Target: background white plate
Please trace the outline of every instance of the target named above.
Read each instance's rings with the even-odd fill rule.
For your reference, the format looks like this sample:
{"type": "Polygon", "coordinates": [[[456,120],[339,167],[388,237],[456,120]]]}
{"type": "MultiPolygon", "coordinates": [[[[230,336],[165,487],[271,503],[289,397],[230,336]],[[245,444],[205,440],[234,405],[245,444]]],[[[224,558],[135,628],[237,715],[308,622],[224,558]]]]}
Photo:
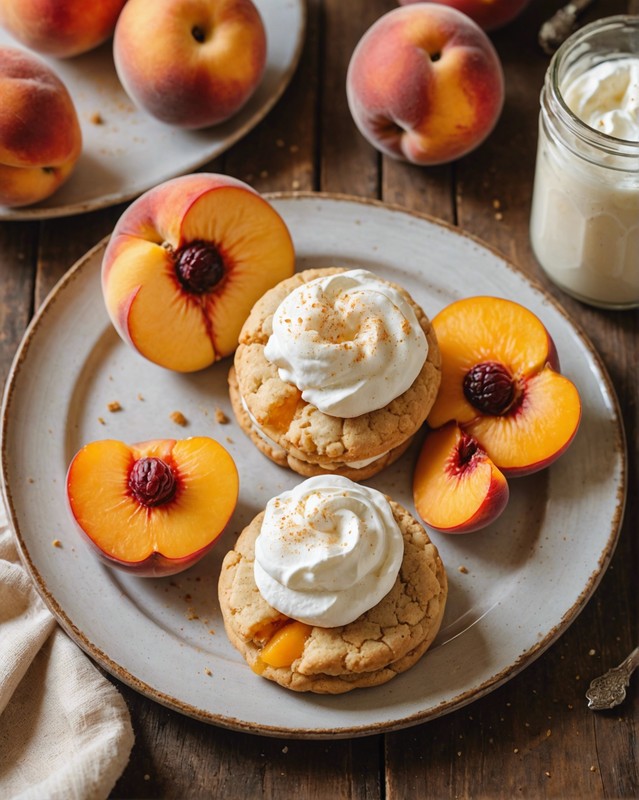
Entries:
{"type": "MultiPolygon", "coordinates": [[[[467,535],[432,534],[449,572],[450,592],[445,618],[435,645],[415,667],[383,686],[334,697],[295,694],[255,676],[226,640],[215,596],[219,564],[240,530],[273,495],[293,486],[300,477],[271,463],[252,446],[233,420],[225,425],[215,422],[215,408],[231,415],[226,386],[229,360],[195,375],[174,374],[143,360],[120,341],[109,323],[100,295],[99,272],[103,244],[91,251],[61,280],[28,330],[9,377],[4,400],[2,458],[5,497],[23,557],[41,594],[72,638],[113,675],[157,701],[208,722],[263,734],[308,737],[362,735],[422,722],[472,701],[517,673],[562,633],[590,597],[611,557],[620,527],[625,495],[625,444],[615,395],[597,354],[555,303],[502,258],[481,243],[431,219],[366,201],[317,195],[271,197],[291,229],[300,269],[333,265],[363,266],[404,285],[430,316],[461,295],[492,294],[521,301],[543,320],[557,344],[564,372],[576,382],[584,404],[581,428],[568,452],[545,472],[511,481],[511,499],[504,516],[484,531],[467,535]],[[227,446],[241,470],[240,504],[220,542],[202,562],[183,575],[159,580],[138,579],[101,565],[76,533],[65,504],[64,479],[73,454],[89,440],[111,437],[129,441],[209,434],[227,446]],[[169,417],[177,409],[190,420],[187,428],[177,427],[169,417]],[[123,408],[110,414],[106,404],[117,399],[123,408]]],[[[412,509],[411,477],[416,447],[371,483],[412,509]]]]}
{"type": "MultiPolygon", "coordinates": [[[[162,124],[134,105],[121,87],[113,65],[111,41],[88,53],[67,60],[41,56],[64,82],[76,105],[83,135],[83,151],[73,174],[59,190],[41,203],[22,208],[11,209],[0,205],[0,219],[45,219],[87,212],[129,200],[151,187],[172,177],[190,172],[221,154],[262,120],[285,90],[298,63],[305,35],[306,17],[306,0],[254,0],[265,25],[267,37],[267,62],[264,77],[258,89],[239,113],[225,123],[198,131],[188,131],[162,124]],[[103,121],[101,125],[92,121],[97,113],[103,121]]],[[[0,29],[0,45],[22,46],[0,29]]]]}

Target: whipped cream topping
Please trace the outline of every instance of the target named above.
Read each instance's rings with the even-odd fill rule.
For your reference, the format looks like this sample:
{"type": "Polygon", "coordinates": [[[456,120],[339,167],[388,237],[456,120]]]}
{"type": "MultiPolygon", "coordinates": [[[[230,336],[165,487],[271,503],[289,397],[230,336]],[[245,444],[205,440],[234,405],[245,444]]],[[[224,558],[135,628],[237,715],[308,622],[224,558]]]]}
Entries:
{"type": "Polygon", "coordinates": [[[427,357],[428,342],[411,306],[398,291],[367,270],[357,269],[316,279],[297,288],[284,299],[274,313],[273,330],[264,351],[266,359],[276,365],[281,380],[293,384],[301,391],[303,399],[328,415],[351,418],[382,408],[408,389],[417,377],[427,357]]]}
{"type": "Polygon", "coordinates": [[[260,593],[273,608],[294,619],[320,627],[334,627],[348,624],[377,604],[392,588],[402,563],[404,548],[403,536],[385,496],[380,492],[340,476],[329,475],[310,478],[267,502],[262,529],[255,542],[254,577],[260,593]]]}
{"type": "Polygon", "coordinates": [[[561,88],[566,102],[575,115],[592,128],[611,136],[628,141],[639,141],[639,58],[627,57],[601,62],[561,88]]]}

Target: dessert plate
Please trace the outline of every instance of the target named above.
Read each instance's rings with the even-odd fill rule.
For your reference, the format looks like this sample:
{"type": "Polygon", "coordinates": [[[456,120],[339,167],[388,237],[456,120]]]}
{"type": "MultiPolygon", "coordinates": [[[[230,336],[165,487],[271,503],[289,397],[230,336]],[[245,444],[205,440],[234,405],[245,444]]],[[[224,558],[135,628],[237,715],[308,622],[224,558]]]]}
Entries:
{"type": "MultiPolygon", "coordinates": [[[[260,86],[239,113],[225,123],[198,131],[183,130],[161,123],[135,106],[122,89],[114,69],[111,41],[90,52],[71,59],[44,58],[66,85],[76,105],[83,135],[83,152],[71,177],[55,194],[40,203],[22,208],[10,208],[0,205],[0,220],[43,219],[83,213],[127,201],[153,186],[175,176],[191,172],[221,154],[260,122],[284,92],[298,64],[304,39],[306,23],[306,0],[254,0],[265,25],[268,45],[266,70],[260,86]]],[[[0,44],[21,47],[8,33],[0,30],[0,44]]]]}
{"type": "MultiPolygon", "coordinates": [[[[612,556],[622,518],[626,487],[626,460],[623,430],[615,394],[602,363],[588,341],[551,299],[489,247],[449,226],[400,209],[347,197],[312,195],[271,195],[270,199],[291,228],[300,269],[333,265],[362,266],[405,286],[430,317],[461,295],[490,294],[519,300],[540,317],[555,340],[565,373],[578,385],[583,401],[583,424],[569,450],[545,472],[511,481],[511,499],[503,516],[483,531],[468,535],[431,534],[449,571],[450,591],[444,622],[434,645],[416,666],[383,686],[334,697],[295,694],[254,675],[226,639],[215,595],[221,560],[239,532],[272,496],[295,485],[302,478],[269,462],[252,445],[232,419],[226,385],[229,360],[196,374],[175,374],[147,362],[117,338],[102,304],[99,273],[104,241],[84,256],[56,286],[28,329],[9,376],[3,407],[2,471],[5,500],[24,562],[43,598],[68,634],[109,673],[152,699],[200,720],[244,731],[277,736],[317,738],[378,733],[422,722],[463,706],[509,679],[542,653],[566,629],[591,596],[612,556]],[[86,441],[114,437],[128,442],[195,435],[211,435],[227,447],[239,467],[241,487],[238,507],[219,543],[197,566],[173,578],[143,579],[103,566],[74,528],[65,501],[65,472],[72,456],[86,441]],[[180,428],[171,417],[179,410],[189,423],[180,428]],[[122,409],[108,411],[115,401],[122,409]]],[[[412,509],[411,477],[416,445],[398,463],[369,482],[412,509]]]]}

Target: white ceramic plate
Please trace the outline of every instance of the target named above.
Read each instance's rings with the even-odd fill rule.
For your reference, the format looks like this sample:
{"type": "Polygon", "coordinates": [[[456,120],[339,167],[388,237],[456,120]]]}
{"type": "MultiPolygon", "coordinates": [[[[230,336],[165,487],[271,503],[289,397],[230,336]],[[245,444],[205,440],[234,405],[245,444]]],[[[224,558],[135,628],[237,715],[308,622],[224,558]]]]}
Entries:
{"type": "MultiPolygon", "coordinates": [[[[193,376],[171,373],[145,361],[116,337],[103,307],[98,279],[103,243],[87,254],[58,284],[28,330],[11,371],[4,400],[2,461],[5,496],[24,560],[42,596],[72,638],[111,674],[153,699],[204,721],[251,732],[294,737],[354,736],[398,728],[433,718],[476,699],[523,669],[566,629],[593,592],[611,558],[622,517],[625,493],[625,445],[616,398],[603,366],[590,344],[553,301],[487,246],[431,219],[375,203],[321,195],[272,196],[272,200],[291,228],[300,269],[333,265],[363,266],[404,285],[430,316],[461,295],[492,294],[521,301],[543,320],[557,344],[564,372],[576,382],[583,400],[583,423],[569,451],[546,471],[512,481],[511,499],[504,516],[484,531],[468,535],[432,534],[449,572],[450,594],[442,629],[433,647],[415,667],[383,686],[334,697],[294,694],[254,675],[226,640],[216,598],[219,564],[240,530],[273,495],[293,486],[301,478],[272,464],[252,446],[233,420],[224,426],[214,420],[217,407],[231,416],[226,387],[227,361],[193,376]],[[87,441],[108,437],[130,441],[199,434],[214,435],[230,450],[241,472],[241,492],[237,510],[220,542],[202,562],[181,576],[156,580],[136,578],[101,565],[78,536],[65,505],[64,480],[69,459],[87,441]],[[181,429],[169,417],[179,409],[190,423],[181,429]],[[118,400],[123,410],[110,414],[106,404],[118,400]]],[[[396,465],[370,482],[410,508],[413,449],[396,465]]]]}
{"type": "MultiPolygon", "coordinates": [[[[255,0],[265,25],[267,37],[267,64],[262,83],[241,111],[227,122],[199,131],[182,130],[159,122],[135,106],[122,89],[114,69],[111,41],[90,52],[71,59],[43,58],[65,83],[76,105],[83,135],[83,152],[74,172],[67,182],[48,199],[28,207],[11,209],[0,205],[0,219],[44,219],[83,213],[127,201],[153,186],[175,176],[191,172],[221,154],[262,120],[285,90],[299,61],[306,28],[306,0],[255,0]],[[96,115],[103,121],[100,125],[95,122],[96,115]]],[[[20,46],[10,35],[0,29],[0,45],[20,46]]]]}

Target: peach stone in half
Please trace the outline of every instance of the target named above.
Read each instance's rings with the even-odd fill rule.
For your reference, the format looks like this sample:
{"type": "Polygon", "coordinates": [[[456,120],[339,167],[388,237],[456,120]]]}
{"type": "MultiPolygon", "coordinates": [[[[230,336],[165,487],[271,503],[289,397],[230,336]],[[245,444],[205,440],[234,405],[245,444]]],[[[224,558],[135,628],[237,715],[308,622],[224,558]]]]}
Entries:
{"type": "Polygon", "coordinates": [[[73,518],[96,552],[107,564],[125,569],[143,577],[156,577],[178,573],[193,565],[208,552],[224,529],[236,506],[239,489],[238,473],[232,457],[219,443],[207,437],[194,437],[183,440],[163,439],[132,445],[115,440],[94,441],[84,446],[74,457],[69,467],[66,485],[68,502],[73,518]]]}
{"type": "Polygon", "coordinates": [[[102,269],[102,289],[109,316],[120,336],[147,359],[172,370],[186,372],[199,370],[234,352],[241,328],[253,305],[268,289],[294,272],[294,249],[286,224],[270,204],[248,185],[229,176],[201,173],[176,178],[159,185],[141,196],[123,213],[115,228],[104,255],[102,269]]]}

